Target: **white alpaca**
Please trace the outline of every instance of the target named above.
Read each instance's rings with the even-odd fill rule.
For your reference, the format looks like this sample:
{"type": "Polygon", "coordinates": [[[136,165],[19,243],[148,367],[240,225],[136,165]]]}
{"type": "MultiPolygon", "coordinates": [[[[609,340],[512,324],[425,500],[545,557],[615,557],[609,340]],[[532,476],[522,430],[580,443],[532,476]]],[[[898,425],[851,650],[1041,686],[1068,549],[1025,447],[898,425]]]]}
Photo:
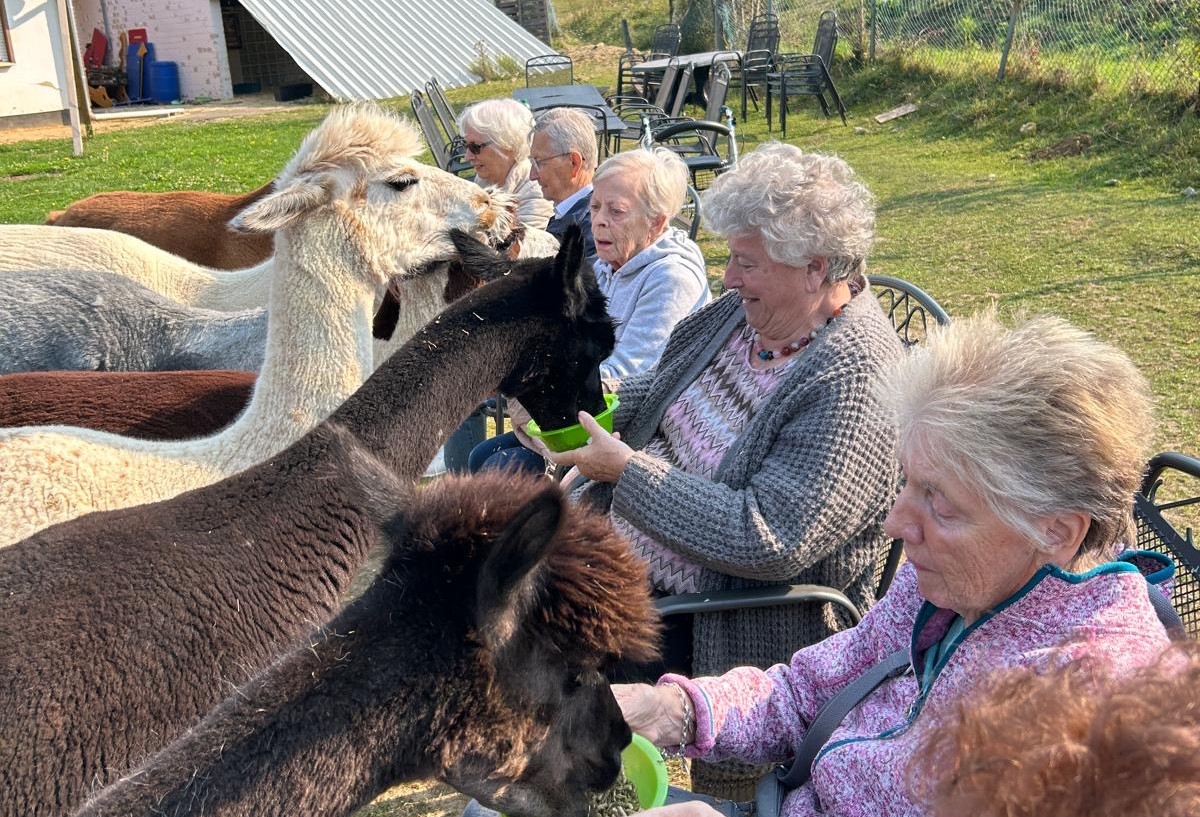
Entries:
{"type": "MultiPolygon", "coordinates": [[[[0,430],[0,546],[9,545],[44,527],[93,511],[122,508],[167,498],[216,481],[266,459],[292,444],[354,392],[373,370],[371,332],[373,305],[389,279],[455,254],[445,231],[456,226],[484,233],[491,241],[506,236],[513,226],[509,197],[489,195],[473,184],[413,160],[421,145],[412,127],[372,106],[338,108],[308,137],[278,179],[274,193],[250,206],[234,222],[239,229],[275,232],[277,274],[270,290],[267,356],[249,406],[230,427],[211,437],[185,441],[147,441],[59,425],[0,430]]],[[[423,277],[431,288],[446,280],[443,274],[423,277]]],[[[403,326],[392,343],[393,349],[407,328],[403,326]]]]}
{"type": "Polygon", "coordinates": [[[219,311],[237,311],[265,306],[277,263],[275,256],[250,268],[228,271],[201,266],[128,234],[103,229],[38,225],[0,225],[0,272],[51,271],[85,271],[113,273],[136,281],[152,291],[183,304],[219,311]]]}

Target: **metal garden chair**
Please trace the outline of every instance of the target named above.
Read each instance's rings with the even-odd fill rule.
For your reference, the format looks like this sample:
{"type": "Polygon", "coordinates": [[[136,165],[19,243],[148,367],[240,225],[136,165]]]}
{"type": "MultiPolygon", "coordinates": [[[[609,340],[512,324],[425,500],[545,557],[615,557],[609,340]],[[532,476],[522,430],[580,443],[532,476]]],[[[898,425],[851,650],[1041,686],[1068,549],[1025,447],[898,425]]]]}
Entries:
{"type": "Polygon", "coordinates": [[[413,90],[410,100],[411,107],[435,161],[440,168],[457,175],[467,171],[473,171],[472,165],[465,161],[461,146],[445,138],[435,119],[435,114],[420,90],[413,90]]]}
{"type": "Polygon", "coordinates": [[[731,110],[724,105],[731,73],[725,64],[717,64],[710,79],[708,101],[704,119],[677,118],[652,120],[650,124],[650,143],[664,146],[676,152],[686,164],[694,187],[702,190],[707,188],[716,176],[736,166],[738,158],[735,124],[731,110]]]}
{"type": "Polygon", "coordinates": [[[465,150],[462,136],[458,133],[457,122],[458,117],[435,76],[425,84],[425,91],[427,100],[432,107],[442,128],[448,142],[452,147],[452,152],[458,152],[465,150]]]}
{"type": "Polygon", "coordinates": [[[702,222],[702,211],[699,192],[690,184],[687,188],[687,197],[684,205],[680,212],[671,221],[671,225],[687,232],[689,239],[695,240],[702,222]]]}
{"type": "Polygon", "coordinates": [[[753,101],[756,111],[759,107],[755,87],[765,87],[767,73],[772,70],[779,45],[780,35],[777,15],[771,14],[762,14],[752,19],[748,32],[746,47],[736,65],[734,74],[741,87],[741,110],[743,122],[747,115],[747,98],[753,101]]]}
{"type": "Polygon", "coordinates": [[[548,54],[527,58],[525,65],[526,87],[562,86],[574,84],[573,61],[569,56],[554,54],[548,54]]]}
{"type": "Polygon", "coordinates": [[[1164,452],[1153,457],[1150,461],[1141,486],[1134,498],[1134,516],[1137,532],[1136,548],[1156,551],[1171,557],[1177,567],[1171,599],[1190,638],[1200,638],[1200,550],[1196,545],[1193,526],[1200,526],[1200,459],[1175,452],[1164,452]]]}
{"type": "Polygon", "coordinates": [[[837,27],[836,14],[832,11],[825,11],[819,19],[813,54],[782,54],[778,56],[774,69],[767,73],[766,90],[766,109],[769,131],[772,126],[772,97],[779,98],[781,128],[785,137],[789,96],[806,95],[815,96],[825,117],[831,116],[831,104],[836,110],[844,125],[847,124],[845,107],[828,71],[837,42],[837,27]]]}

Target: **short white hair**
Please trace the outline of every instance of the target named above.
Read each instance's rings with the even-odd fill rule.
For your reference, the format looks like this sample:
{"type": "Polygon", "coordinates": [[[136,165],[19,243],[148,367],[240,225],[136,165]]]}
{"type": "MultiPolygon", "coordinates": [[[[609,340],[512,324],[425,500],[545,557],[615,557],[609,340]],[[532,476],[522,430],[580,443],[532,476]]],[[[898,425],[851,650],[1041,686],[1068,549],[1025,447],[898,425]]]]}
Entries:
{"type": "Polygon", "coordinates": [[[920,450],[945,470],[947,479],[971,487],[1010,528],[1025,536],[1037,549],[1048,550],[1045,533],[1034,520],[1063,512],[1084,512],[1092,519],[1076,560],[1093,564],[1111,558],[1115,543],[1133,544],[1132,501],[1146,463],[1148,442],[1153,432],[1152,402],[1147,382],[1124,352],[1061,319],[1047,316],[1023,319],[1009,330],[990,311],[937,330],[887,378],[883,402],[896,413],[901,451],[920,450]]]}
{"type": "Polygon", "coordinates": [[[528,158],[531,133],[535,123],[532,113],[524,104],[512,99],[495,99],[481,101],[470,106],[460,115],[459,130],[464,134],[467,127],[479,133],[512,158],[514,162],[521,162],[528,158]]]}
{"type": "Polygon", "coordinates": [[[682,208],[687,195],[688,173],[686,165],[674,152],[666,148],[660,147],[651,150],[640,148],[611,156],[600,165],[596,172],[593,184],[601,182],[609,176],[620,175],[639,179],[639,200],[644,212],[652,217],[664,216],[668,221],[676,216],[682,208]]]}
{"type": "Polygon", "coordinates": [[[580,155],[584,171],[594,172],[598,161],[597,139],[594,125],[591,117],[582,110],[575,108],[552,108],[536,117],[536,123],[533,133],[544,135],[552,150],[556,153],[574,152],[580,155]]]}
{"type": "Polygon", "coordinates": [[[846,162],[837,156],[805,152],[791,145],[774,142],[765,144],[742,158],[737,168],[718,176],[703,198],[704,219],[709,229],[724,237],[759,234],[767,254],[773,261],[800,268],[816,257],[828,259],[827,281],[834,282],[865,272],[866,262],[875,238],[875,217],[873,196],[846,162]]]}

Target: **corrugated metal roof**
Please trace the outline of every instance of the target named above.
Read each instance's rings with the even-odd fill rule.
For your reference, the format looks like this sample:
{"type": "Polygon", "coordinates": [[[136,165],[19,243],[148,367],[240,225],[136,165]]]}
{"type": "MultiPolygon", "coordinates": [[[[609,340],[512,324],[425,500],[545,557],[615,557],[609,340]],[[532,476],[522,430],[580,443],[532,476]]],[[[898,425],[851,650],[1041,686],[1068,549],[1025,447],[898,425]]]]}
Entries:
{"type": "Polygon", "coordinates": [[[483,40],[490,55],[509,54],[522,64],[529,57],[553,51],[496,8],[490,0],[240,0],[242,4],[314,80],[334,97],[344,100],[380,99],[407,94],[436,76],[446,88],[472,84],[479,80],[466,67],[477,57],[476,44],[483,40]]]}

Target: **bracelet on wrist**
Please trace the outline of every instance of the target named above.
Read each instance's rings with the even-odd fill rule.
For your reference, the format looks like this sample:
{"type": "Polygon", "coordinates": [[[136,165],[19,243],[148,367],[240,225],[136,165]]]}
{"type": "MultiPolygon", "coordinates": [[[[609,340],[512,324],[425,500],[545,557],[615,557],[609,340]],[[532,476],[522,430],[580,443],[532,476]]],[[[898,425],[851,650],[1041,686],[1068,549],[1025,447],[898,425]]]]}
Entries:
{"type": "Polygon", "coordinates": [[[667,685],[675,688],[679,695],[682,705],[682,712],[680,726],[680,736],[678,745],[664,748],[664,753],[671,757],[683,756],[687,746],[691,741],[689,733],[694,737],[694,717],[691,699],[681,685],[672,683],[667,685]]]}

